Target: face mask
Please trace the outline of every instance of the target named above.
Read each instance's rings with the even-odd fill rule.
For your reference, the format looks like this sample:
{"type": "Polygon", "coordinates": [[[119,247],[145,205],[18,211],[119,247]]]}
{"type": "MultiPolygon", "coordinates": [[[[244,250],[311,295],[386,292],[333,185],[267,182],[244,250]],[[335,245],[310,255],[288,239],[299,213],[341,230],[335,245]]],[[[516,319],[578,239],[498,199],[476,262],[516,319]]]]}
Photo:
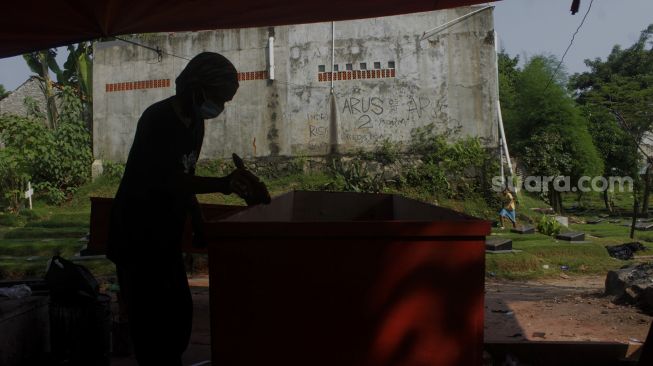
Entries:
{"type": "Polygon", "coordinates": [[[224,108],[219,106],[212,102],[208,100],[205,100],[200,107],[199,113],[201,118],[204,119],[211,119],[216,117],[222,112],[224,108]]]}
{"type": "Polygon", "coordinates": [[[196,104],[196,112],[198,116],[202,119],[211,119],[215,118],[224,110],[224,106],[220,106],[216,104],[209,100],[204,96],[204,102],[198,107],[196,104]]]}

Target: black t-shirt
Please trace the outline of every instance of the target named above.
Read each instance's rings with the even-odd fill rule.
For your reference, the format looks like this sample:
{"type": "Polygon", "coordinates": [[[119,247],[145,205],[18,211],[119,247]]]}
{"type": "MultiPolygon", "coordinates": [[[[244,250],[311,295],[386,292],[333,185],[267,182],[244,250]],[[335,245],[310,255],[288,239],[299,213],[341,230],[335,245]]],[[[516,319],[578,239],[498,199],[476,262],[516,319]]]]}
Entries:
{"type": "Polygon", "coordinates": [[[153,258],[170,259],[179,254],[179,248],[184,225],[193,195],[181,189],[179,177],[183,174],[195,175],[195,166],[200,153],[204,132],[204,121],[195,119],[188,127],[178,118],[174,110],[172,97],[149,106],[139,119],[136,132],[126,165],[124,174],[113,204],[107,253],[108,258],[118,264],[125,264],[131,260],[141,260],[146,257],[153,258]]]}

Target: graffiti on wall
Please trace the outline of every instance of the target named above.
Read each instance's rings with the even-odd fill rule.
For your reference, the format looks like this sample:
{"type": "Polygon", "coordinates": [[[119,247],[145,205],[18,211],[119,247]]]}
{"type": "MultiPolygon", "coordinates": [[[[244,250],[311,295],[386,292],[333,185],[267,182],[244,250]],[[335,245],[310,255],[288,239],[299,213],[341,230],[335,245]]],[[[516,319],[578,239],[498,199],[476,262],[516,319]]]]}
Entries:
{"type": "MultiPolygon", "coordinates": [[[[412,93],[402,90],[390,96],[376,95],[363,92],[360,88],[355,88],[346,93],[336,94],[338,109],[338,132],[340,143],[351,146],[363,148],[387,139],[396,140],[408,139],[413,128],[422,126],[431,123],[442,124],[441,129],[449,129],[448,124],[459,124],[458,122],[450,120],[446,112],[446,98],[434,96],[425,92],[412,93]]],[[[328,141],[332,126],[328,112],[308,113],[306,121],[308,140],[309,145],[317,145],[328,141]]]]}

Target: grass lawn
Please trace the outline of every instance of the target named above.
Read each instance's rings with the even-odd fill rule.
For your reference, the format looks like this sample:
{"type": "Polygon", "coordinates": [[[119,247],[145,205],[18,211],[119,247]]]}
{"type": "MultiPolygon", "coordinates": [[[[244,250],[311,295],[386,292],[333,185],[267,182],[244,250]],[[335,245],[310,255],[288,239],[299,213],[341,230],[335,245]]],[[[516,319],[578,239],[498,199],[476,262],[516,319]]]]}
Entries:
{"type": "MultiPolygon", "coordinates": [[[[81,188],[70,201],[60,206],[49,206],[37,200],[33,211],[23,211],[20,215],[0,214],[0,279],[36,278],[43,275],[47,261],[55,252],[67,258],[73,258],[85,244],[79,240],[88,233],[90,214],[90,196],[114,197],[118,184],[116,180],[102,178],[81,188]]],[[[586,243],[570,243],[537,233],[532,235],[511,234],[508,230],[493,229],[492,237],[512,238],[515,252],[506,254],[486,254],[486,272],[494,277],[508,279],[531,279],[559,275],[564,272],[569,275],[604,275],[607,270],[618,268],[634,261],[622,261],[610,258],[604,246],[629,242],[629,228],[621,224],[629,222],[628,211],[632,203],[632,196],[625,193],[613,197],[619,211],[614,219],[620,219],[618,223],[603,222],[595,225],[574,223],[563,231],[583,231],[586,235],[586,243]]],[[[439,200],[428,194],[418,190],[388,188],[388,193],[394,193],[461,211],[474,216],[497,221],[497,208],[488,206],[481,197],[469,197],[464,200],[439,200]]],[[[265,180],[273,196],[295,189],[324,190],[332,187],[332,179],[325,174],[294,174],[288,176],[265,180]]],[[[601,194],[587,194],[582,198],[580,208],[566,214],[572,222],[583,222],[606,214],[601,194]]],[[[536,224],[542,215],[532,209],[549,207],[537,197],[519,193],[518,198],[518,220],[522,223],[536,224]]],[[[105,259],[80,261],[97,276],[113,275],[115,271],[113,264],[105,259]]],[[[234,196],[224,196],[220,194],[199,195],[200,202],[243,205],[243,201],[234,196]]],[[[573,193],[563,196],[564,208],[578,206],[577,196],[573,193]]],[[[653,243],[653,233],[637,231],[636,240],[653,243]]],[[[640,255],[653,255],[653,251],[649,250],[640,255]]]]}
{"type": "MultiPolygon", "coordinates": [[[[626,236],[614,236],[602,238],[597,238],[587,235],[590,231],[585,229],[591,225],[574,225],[575,231],[582,231],[586,233],[586,241],[581,243],[572,243],[547,236],[539,233],[526,235],[511,233],[507,230],[493,230],[492,237],[508,238],[513,240],[514,253],[498,254],[486,254],[486,269],[492,276],[508,279],[534,279],[540,277],[559,276],[562,272],[571,275],[604,275],[608,270],[617,269],[634,261],[623,261],[612,258],[608,255],[605,245],[620,244],[629,241],[626,236]]],[[[653,254],[651,250],[647,250],[639,255],[648,255],[653,254]]]]}
{"type": "MultiPolygon", "coordinates": [[[[569,217],[570,221],[584,223],[570,223],[569,228],[563,228],[562,232],[573,231],[585,233],[585,243],[572,243],[556,239],[539,233],[528,235],[510,233],[508,229],[503,230],[493,229],[492,237],[510,238],[516,253],[486,255],[486,269],[492,276],[508,279],[533,279],[543,277],[558,276],[562,273],[569,275],[604,275],[607,271],[643,260],[636,257],[653,256],[653,248],[636,254],[635,259],[630,261],[617,260],[609,256],[604,246],[639,241],[644,243],[653,242],[653,232],[635,231],[635,239],[629,239],[630,227],[623,225],[631,223],[630,213],[632,202],[632,195],[628,193],[616,194],[614,200],[617,211],[598,225],[585,223],[599,216],[607,216],[602,195],[597,193],[587,193],[582,197],[580,208],[568,211],[564,215],[569,217]],[[568,269],[562,270],[563,265],[568,269]],[[618,222],[607,222],[613,220],[618,222]]],[[[518,219],[535,225],[542,215],[531,209],[538,207],[549,207],[545,203],[532,196],[519,194],[518,219]]],[[[578,206],[577,194],[565,194],[563,198],[563,206],[567,209],[578,206]]]]}

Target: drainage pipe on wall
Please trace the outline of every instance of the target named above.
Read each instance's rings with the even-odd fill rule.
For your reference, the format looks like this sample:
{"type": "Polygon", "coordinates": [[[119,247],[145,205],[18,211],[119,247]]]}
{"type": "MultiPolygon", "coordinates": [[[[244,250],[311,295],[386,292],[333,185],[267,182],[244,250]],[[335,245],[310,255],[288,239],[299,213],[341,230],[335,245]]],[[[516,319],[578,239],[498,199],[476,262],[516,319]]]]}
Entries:
{"type": "Polygon", "coordinates": [[[334,78],[335,50],[335,22],[332,22],[332,47],[331,68],[331,94],[335,93],[334,92],[334,78]]]}
{"type": "Polygon", "coordinates": [[[432,36],[451,26],[468,18],[483,11],[495,7],[490,5],[477,10],[476,10],[454,19],[430,30],[423,32],[422,36],[420,40],[423,40],[432,36]]]}
{"type": "Polygon", "coordinates": [[[274,53],[274,36],[270,36],[269,39],[269,55],[268,53],[269,59],[269,68],[268,72],[269,76],[269,80],[274,80],[275,78],[275,74],[274,53]]]}
{"type": "Polygon", "coordinates": [[[332,42],[331,65],[331,86],[330,90],[329,133],[330,153],[335,154],[339,153],[339,142],[338,119],[338,111],[336,97],[334,90],[334,81],[335,49],[335,22],[332,22],[332,42]]]}

